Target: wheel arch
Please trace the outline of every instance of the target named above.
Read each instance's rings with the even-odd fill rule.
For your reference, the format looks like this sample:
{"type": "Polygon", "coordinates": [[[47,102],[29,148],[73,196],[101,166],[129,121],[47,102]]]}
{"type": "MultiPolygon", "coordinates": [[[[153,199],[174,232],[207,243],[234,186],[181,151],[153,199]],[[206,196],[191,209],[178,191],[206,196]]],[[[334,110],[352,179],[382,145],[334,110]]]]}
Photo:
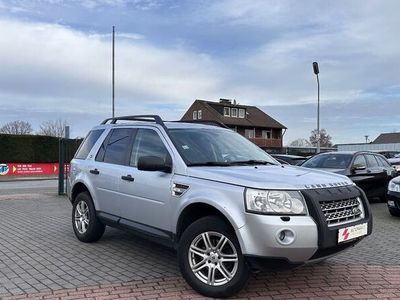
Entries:
{"type": "Polygon", "coordinates": [[[71,196],[70,200],[72,204],[73,204],[75,200],[77,195],[80,193],[84,192],[88,192],[93,199],[92,194],[87,186],[82,182],[76,182],[72,188],[71,192],[71,196]]]}
{"type": "Polygon", "coordinates": [[[176,226],[176,240],[178,241],[187,227],[194,222],[199,219],[206,216],[217,216],[224,220],[232,229],[235,233],[235,227],[229,217],[225,215],[222,211],[214,206],[207,203],[201,202],[196,202],[188,205],[182,210],[179,216],[176,226]]]}

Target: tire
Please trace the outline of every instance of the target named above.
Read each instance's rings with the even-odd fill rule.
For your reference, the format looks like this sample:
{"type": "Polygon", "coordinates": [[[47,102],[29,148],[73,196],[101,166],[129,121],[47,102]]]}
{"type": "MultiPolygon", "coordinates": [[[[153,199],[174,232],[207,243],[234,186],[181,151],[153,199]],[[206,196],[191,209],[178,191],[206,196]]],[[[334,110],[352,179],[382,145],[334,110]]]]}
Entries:
{"type": "Polygon", "coordinates": [[[389,208],[389,212],[392,216],[399,217],[400,217],[400,211],[396,209],[393,209],[389,208]]]}
{"type": "Polygon", "coordinates": [[[80,241],[88,243],[97,241],[101,238],[104,233],[105,229],[105,225],[100,222],[97,218],[95,208],[91,197],[88,192],[83,192],[78,194],[74,201],[73,205],[72,214],[72,225],[76,236],[80,241]]]}
{"type": "Polygon", "coordinates": [[[186,281],[194,290],[203,295],[209,297],[225,298],[233,295],[240,291],[246,283],[250,274],[250,270],[241,252],[240,245],[234,232],[230,226],[220,218],[215,216],[208,216],[200,219],[191,224],[183,233],[178,246],[178,260],[180,269],[183,276],[186,281]],[[214,280],[208,280],[213,277],[209,276],[214,274],[214,280]],[[197,266],[197,272],[191,270],[197,266]],[[207,247],[211,243],[212,247],[207,247]],[[221,260],[230,260],[224,262],[221,260]]]}

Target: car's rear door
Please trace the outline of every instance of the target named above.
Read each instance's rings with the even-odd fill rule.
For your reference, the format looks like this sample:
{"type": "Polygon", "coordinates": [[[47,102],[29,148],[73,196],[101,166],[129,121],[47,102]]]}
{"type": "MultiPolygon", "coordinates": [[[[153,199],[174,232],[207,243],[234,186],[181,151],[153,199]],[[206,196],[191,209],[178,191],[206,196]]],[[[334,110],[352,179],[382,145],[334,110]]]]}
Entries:
{"type": "Polygon", "coordinates": [[[120,185],[121,177],[124,173],[123,167],[128,164],[131,150],[132,140],[136,129],[128,128],[113,128],[110,132],[102,144],[95,158],[94,164],[90,171],[91,180],[96,190],[96,194],[97,210],[101,212],[117,216],[121,214],[120,204],[121,200],[120,185]]]}
{"type": "Polygon", "coordinates": [[[371,185],[369,191],[369,195],[373,197],[378,196],[382,196],[385,192],[386,188],[386,184],[388,177],[387,172],[384,168],[380,166],[374,154],[367,154],[365,155],[367,162],[367,172],[369,176],[371,176],[372,180],[371,181],[371,185]]]}

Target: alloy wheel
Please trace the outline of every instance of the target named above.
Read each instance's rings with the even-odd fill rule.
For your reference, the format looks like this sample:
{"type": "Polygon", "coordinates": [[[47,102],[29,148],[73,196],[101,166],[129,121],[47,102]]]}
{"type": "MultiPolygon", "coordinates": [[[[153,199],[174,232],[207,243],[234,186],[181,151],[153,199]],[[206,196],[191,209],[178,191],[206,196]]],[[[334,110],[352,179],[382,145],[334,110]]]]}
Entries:
{"type": "Polygon", "coordinates": [[[236,274],[238,267],[238,256],[237,251],[234,245],[227,237],[220,233],[210,231],[202,233],[195,238],[190,245],[188,256],[190,267],[195,276],[204,283],[211,286],[220,286],[229,282],[236,274]]]}

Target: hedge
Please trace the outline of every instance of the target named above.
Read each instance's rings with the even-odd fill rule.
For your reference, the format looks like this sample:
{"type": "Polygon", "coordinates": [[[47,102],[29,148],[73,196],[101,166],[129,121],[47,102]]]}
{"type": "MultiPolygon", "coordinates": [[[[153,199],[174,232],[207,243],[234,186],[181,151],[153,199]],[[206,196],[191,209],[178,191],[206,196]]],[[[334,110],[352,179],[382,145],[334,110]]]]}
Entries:
{"type": "MultiPolygon", "coordinates": [[[[49,163],[58,162],[59,158],[59,138],[47,136],[33,135],[20,135],[0,134],[0,163],[49,163]]],[[[78,148],[82,140],[68,139],[70,140],[65,140],[66,146],[66,155],[65,159],[67,163],[70,161],[78,148]]]]}

